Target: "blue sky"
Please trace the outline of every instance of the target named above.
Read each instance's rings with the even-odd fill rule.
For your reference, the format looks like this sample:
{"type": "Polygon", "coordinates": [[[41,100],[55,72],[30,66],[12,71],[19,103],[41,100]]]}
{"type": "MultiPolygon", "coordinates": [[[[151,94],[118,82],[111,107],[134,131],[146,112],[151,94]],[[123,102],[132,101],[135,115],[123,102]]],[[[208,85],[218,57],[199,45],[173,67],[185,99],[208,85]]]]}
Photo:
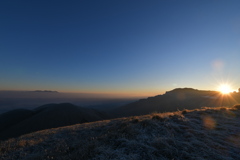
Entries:
{"type": "Polygon", "coordinates": [[[48,1],[22,1],[12,0],[0,2],[0,17],[1,21],[0,30],[0,90],[32,90],[41,89],[74,92],[122,93],[152,95],[159,94],[177,87],[189,87],[201,89],[215,90],[220,83],[230,83],[235,90],[240,87],[240,76],[239,72],[240,64],[240,1],[236,0],[158,0],[120,0],[99,1],[95,0],[69,1],[54,0],[48,1]]]}

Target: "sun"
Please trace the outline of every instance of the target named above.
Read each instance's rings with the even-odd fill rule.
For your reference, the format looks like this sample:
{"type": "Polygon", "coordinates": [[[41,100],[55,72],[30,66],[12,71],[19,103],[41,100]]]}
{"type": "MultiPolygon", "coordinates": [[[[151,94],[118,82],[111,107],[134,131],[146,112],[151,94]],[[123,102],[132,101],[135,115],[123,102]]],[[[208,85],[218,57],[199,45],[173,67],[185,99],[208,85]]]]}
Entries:
{"type": "Polygon", "coordinates": [[[232,91],[231,87],[227,84],[223,84],[219,86],[218,89],[222,94],[228,94],[232,91]]]}

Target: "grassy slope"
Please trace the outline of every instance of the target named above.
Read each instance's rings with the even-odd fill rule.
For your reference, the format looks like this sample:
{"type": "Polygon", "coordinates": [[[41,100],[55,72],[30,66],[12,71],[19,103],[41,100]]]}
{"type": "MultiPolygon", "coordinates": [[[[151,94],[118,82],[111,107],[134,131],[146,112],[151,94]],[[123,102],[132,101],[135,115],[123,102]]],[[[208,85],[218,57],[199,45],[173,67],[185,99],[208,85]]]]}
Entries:
{"type": "Polygon", "coordinates": [[[200,109],[196,110],[171,113],[155,113],[143,116],[125,118],[88,123],[53,129],[45,130],[22,136],[18,138],[0,142],[0,157],[3,159],[90,159],[139,159],[199,159],[240,159],[240,110],[234,109],[219,108],[217,109],[200,109]]]}

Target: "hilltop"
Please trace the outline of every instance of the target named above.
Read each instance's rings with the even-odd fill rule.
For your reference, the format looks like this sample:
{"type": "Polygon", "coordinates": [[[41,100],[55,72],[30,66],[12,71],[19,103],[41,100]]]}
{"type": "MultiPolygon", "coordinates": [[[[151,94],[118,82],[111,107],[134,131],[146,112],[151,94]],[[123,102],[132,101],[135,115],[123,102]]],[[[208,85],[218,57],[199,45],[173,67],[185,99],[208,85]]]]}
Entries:
{"type": "Polygon", "coordinates": [[[135,116],[147,114],[154,112],[172,112],[177,110],[190,109],[194,109],[204,107],[223,107],[221,106],[229,107],[234,105],[240,103],[240,94],[238,93],[233,93],[224,95],[217,91],[213,91],[199,90],[191,88],[177,88],[170,91],[168,91],[164,94],[162,95],[158,95],[153,97],[149,97],[145,99],[141,99],[135,102],[130,103],[126,105],[120,107],[115,110],[117,116],[121,117],[126,116],[135,116]]]}
{"type": "Polygon", "coordinates": [[[198,160],[203,159],[208,159],[229,160],[240,159],[240,126],[240,107],[236,106],[232,108],[209,108],[163,113],[154,113],[143,116],[137,116],[80,124],[59,128],[40,131],[4,141],[0,142],[0,157],[3,159],[15,160],[39,159],[79,159],[83,160],[92,159],[106,160],[119,159],[153,159],[169,159],[173,160],[192,159],[198,160]]]}

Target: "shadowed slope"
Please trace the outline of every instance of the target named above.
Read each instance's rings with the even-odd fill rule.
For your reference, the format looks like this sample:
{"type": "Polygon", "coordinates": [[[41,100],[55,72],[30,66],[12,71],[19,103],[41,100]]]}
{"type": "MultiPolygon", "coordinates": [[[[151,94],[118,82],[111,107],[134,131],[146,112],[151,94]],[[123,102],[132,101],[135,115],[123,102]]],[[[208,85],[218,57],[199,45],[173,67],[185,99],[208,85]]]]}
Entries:
{"type": "MultiPolygon", "coordinates": [[[[52,104],[41,106],[35,109],[31,116],[29,115],[23,117],[25,118],[19,119],[18,117],[18,123],[17,124],[15,120],[13,125],[7,125],[11,127],[9,127],[4,130],[3,129],[0,133],[0,137],[1,139],[5,139],[18,136],[21,135],[32,132],[46,129],[59,127],[64,126],[73,125],[73,124],[89,122],[102,120],[108,118],[103,114],[95,110],[76,106],[73,105],[68,103],[65,103],[61,104],[52,104]]],[[[22,115],[22,111],[17,113],[17,109],[15,115],[10,115],[9,120],[12,116],[12,119],[21,115],[22,115]]],[[[10,114],[9,112],[5,114],[10,114]]],[[[3,127],[1,126],[2,129],[4,126],[3,124],[3,127]]]]}
{"type": "Polygon", "coordinates": [[[190,111],[186,110],[181,112],[171,113],[154,114],[142,116],[117,119],[109,121],[109,120],[98,122],[88,123],[53,129],[46,130],[22,136],[18,138],[0,142],[0,156],[4,159],[10,159],[14,160],[19,159],[70,159],[75,160],[79,159],[83,160],[92,159],[106,160],[119,159],[161,159],[166,160],[203,159],[231,160],[240,159],[240,120],[240,110],[236,108],[230,109],[225,108],[211,109],[201,109],[190,111]]]}
{"type": "Polygon", "coordinates": [[[223,95],[216,91],[203,91],[190,88],[178,88],[161,95],[159,95],[154,97],[150,97],[146,99],[139,99],[141,100],[126,105],[118,108],[115,112],[116,116],[121,117],[128,116],[132,116],[148,114],[154,112],[169,112],[186,109],[192,109],[204,107],[212,107],[231,106],[237,103],[240,103],[240,95],[238,94],[231,94],[234,96],[227,95],[223,96],[223,95]]]}
{"type": "Polygon", "coordinates": [[[0,115],[0,132],[5,129],[8,128],[13,125],[28,118],[34,114],[34,112],[30,110],[24,109],[17,109],[1,114],[0,115]]]}

